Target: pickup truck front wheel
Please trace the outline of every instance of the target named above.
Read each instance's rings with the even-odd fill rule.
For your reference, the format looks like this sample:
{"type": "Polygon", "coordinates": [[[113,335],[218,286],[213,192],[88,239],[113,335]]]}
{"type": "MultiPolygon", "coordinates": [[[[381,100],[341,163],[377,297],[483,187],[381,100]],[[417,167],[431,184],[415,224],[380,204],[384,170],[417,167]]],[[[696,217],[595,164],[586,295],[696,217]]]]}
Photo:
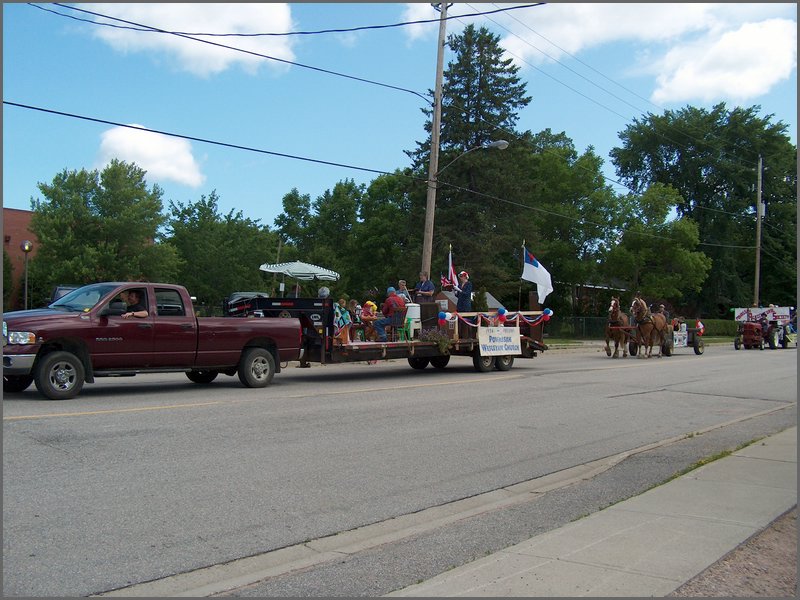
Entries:
{"type": "Polygon", "coordinates": [[[271,381],[275,373],[275,362],[272,355],[268,350],[261,348],[250,348],[245,351],[240,361],[238,372],[238,376],[244,386],[254,388],[267,386],[271,381]]]}
{"type": "Polygon", "coordinates": [[[69,399],[77,396],[83,387],[85,373],[83,365],[79,358],[70,352],[62,351],[56,351],[45,355],[39,361],[34,377],[35,386],[42,395],[52,400],[60,400],[69,399]]]}

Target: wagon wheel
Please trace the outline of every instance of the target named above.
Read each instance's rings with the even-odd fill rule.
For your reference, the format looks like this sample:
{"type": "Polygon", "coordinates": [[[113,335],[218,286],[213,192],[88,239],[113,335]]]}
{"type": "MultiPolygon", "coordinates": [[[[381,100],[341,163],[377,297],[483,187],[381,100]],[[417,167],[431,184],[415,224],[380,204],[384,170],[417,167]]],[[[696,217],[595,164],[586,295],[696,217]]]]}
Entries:
{"type": "Polygon", "coordinates": [[[734,347],[736,350],[740,350],[742,345],[741,339],[738,337],[737,336],[734,340],[734,347]]]}
{"type": "Polygon", "coordinates": [[[694,351],[696,355],[702,355],[704,352],[704,343],[702,339],[702,338],[696,336],[694,340],[694,351]]]}
{"type": "Polygon", "coordinates": [[[636,356],[638,352],[639,346],[637,342],[635,341],[630,341],[629,344],[629,354],[632,356],[636,356]]]}

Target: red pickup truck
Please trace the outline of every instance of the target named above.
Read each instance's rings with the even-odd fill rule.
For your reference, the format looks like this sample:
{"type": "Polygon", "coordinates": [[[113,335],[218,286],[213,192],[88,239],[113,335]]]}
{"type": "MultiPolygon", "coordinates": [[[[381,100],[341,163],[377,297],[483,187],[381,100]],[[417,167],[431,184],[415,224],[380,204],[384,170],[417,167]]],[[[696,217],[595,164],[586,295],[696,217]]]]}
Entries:
{"type": "Polygon", "coordinates": [[[236,374],[246,387],[263,387],[269,384],[282,363],[302,359],[301,328],[298,318],[270,319],[211,317],[196,317],[190,295],[179,285],[137,282],[104,282],[83,286],[52,303],[46,308],[6,313],[3,319],[3,384],[5,393],[22,392],[34,383],[41,394],[52,400],[70,399],[80,392],[84,384],[102,376],[130,376],[138,373],[185,372],[191,381],[203,384],[211,382],[221,373],[231,376],[236,374]],[[131,316],[124,300],[135,289],[148,314],[144,317],[131,316]]]}

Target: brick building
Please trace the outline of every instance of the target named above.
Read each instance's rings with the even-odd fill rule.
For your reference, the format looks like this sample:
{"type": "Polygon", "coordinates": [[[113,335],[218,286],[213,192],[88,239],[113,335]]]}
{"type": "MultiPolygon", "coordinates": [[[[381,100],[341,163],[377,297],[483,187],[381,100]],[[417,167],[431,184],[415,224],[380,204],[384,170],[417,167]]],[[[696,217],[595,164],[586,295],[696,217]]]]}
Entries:
{"type": "Polygon", "coordinates": [[[3,222],[4,250],[8,255],[11,261],[13,286],[8,309],[22,309],[23,297],[25,254],[20,246],[25,240],[32,242],[33,248],[29,254],[29,260],[35,256],[39,245],[38,240],[29,228],[33,213],[27,210],[3,208],[3,222]]]}

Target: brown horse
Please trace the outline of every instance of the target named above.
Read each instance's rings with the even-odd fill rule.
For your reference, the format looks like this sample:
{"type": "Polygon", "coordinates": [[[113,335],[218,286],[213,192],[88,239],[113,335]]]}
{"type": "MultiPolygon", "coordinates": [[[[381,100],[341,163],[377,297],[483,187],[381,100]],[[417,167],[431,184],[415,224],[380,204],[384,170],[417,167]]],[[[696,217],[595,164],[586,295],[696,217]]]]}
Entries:
{"type": "Polygon", "coordinates": [[[651,313],[644,300],[640,298],[635,298],[632,305],[632,310],[636,321],[639,340],[642,351],[639,355],[640,358],[650,358],[652,354],[652,349],[657,337],[659,344],[659,350],[658,357],[662,357],[662,349],[667,335],[672,326],[667,324],[666,319],[663,314],[657,313],[651,313]]]}
{"type": "Polygon", "coordinates": [[[628,317],[625,313],[621,312],[619,298],[617,297],[612,297],[608,313],[608,321],[605,330],[605,350],[608,357],[612,356],[609,341],[614,340],[614,349],[613,358],[618,358],[620,344],[623,349],[623,359],[628,355],[625,331],[618,327],[627,327],[629,323],[628,317]]]}

